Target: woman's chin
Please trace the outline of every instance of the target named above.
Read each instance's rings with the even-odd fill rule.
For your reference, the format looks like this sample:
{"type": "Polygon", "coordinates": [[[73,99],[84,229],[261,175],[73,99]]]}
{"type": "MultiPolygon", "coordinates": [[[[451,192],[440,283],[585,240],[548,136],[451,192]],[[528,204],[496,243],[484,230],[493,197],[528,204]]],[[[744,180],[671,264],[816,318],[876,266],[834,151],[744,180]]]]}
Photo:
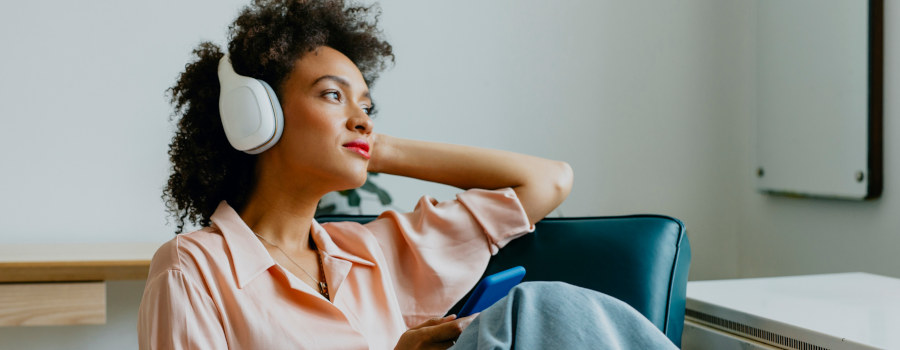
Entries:
{"type": "Polygon", "coordinates": [[[352,178],[348,178],[346,182],[338,189],[338,191],[354,189],[358,188],[364,185],[366,181],[368,173],[364,171],[363,173],[352,178]]]}
{"type": "Polygon", "coordinates": [[[368,174],[367,172],[363,172],[359,178],[357,182],[357,185],[353,188],[357,188],[360,187],[364,185],[367,179],[368,174]]]}

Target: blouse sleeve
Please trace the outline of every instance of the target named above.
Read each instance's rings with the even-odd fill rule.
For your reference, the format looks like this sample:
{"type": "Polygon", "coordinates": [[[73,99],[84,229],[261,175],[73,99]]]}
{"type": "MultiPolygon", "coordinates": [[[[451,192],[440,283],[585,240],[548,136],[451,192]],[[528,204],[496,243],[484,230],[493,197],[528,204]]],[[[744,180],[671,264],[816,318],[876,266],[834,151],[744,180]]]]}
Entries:
{"type": "MultiPolygon", "coordinates": [[[[162,269],[155,274],[151,266],[151,274],[144,291],[139,311],[138,328],[139,349],[226,349],[227,345],[223,328],[211,298],[177,268],[162,269]]],[[[167,255],[166,248],[176,245],[174,240],[162,247],[154,258],[154,262],[167,259],[159,255],[167,255]]]]}
{"type": "Polygon", "coordinates": [[[394,283],[404,320],[410,328],[432,317],[441,316],[471,289],[483,273],[491,256],[513,239],[533,230],[525,212],[514,191],[507,188],[494,191],[475,189],[459,194],[456,200],[440,202],[426,196],[421,199],[411,213],[385,212],[376,220],[366,225],[376,237],[384,252],[394,283]]]}

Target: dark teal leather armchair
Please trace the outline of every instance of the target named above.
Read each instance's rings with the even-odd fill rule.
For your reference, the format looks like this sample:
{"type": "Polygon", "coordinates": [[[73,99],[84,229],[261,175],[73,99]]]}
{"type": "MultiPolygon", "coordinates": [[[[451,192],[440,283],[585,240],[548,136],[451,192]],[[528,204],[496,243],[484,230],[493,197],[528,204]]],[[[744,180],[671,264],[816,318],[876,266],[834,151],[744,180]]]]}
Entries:
{"type": "MultiPolygon", "coordinates": [[[[632,215],[627,216],[570,218],[548,218],[537,223],[535,232],[513,241],[492,258],[484,274],[488,275],[518,265],[524,266],[528,270],[524,281],[561,281],[602,292],[628,303],[647,318],[680,347],[684,320],[686,289],[691,252],[684,225],[681,221],[670,217],[657,215],[632,215]]],[[[328,216],[317,218],[319,222],[342,221],[369,222],[374,216],[328,216]]],[[[452,314],[463,306],[461,301],[450,310],[452,314]]]]}

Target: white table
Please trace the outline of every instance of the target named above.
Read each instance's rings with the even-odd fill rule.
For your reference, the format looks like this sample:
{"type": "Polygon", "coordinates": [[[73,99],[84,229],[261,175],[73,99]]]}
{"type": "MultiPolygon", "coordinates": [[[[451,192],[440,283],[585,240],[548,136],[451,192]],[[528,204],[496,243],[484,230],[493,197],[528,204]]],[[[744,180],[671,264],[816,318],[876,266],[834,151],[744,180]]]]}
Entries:
{"type": "Polygon", "coordinates": [[[900,349],[900,279],[864,273],[833,274],[711,281],[693,281],[688,283],[685,328],[683,339],[683,349],[888,349],[900,349]]]}

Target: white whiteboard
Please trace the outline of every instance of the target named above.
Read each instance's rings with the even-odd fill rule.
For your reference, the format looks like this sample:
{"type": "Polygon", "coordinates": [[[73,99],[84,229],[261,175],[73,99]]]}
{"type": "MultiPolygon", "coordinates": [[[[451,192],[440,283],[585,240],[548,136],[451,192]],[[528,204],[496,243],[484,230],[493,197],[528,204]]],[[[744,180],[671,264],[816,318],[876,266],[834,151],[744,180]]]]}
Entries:
{"type": "Polygon", "coordinates": [[[870,157],[870,68],[869,41],[870,3],[866,1],[824,0],[759,0],[757,24],[757,189],[768,192],[856,199],[868,198],[880,191],[880,167],[872,164],[870,157]]]}

